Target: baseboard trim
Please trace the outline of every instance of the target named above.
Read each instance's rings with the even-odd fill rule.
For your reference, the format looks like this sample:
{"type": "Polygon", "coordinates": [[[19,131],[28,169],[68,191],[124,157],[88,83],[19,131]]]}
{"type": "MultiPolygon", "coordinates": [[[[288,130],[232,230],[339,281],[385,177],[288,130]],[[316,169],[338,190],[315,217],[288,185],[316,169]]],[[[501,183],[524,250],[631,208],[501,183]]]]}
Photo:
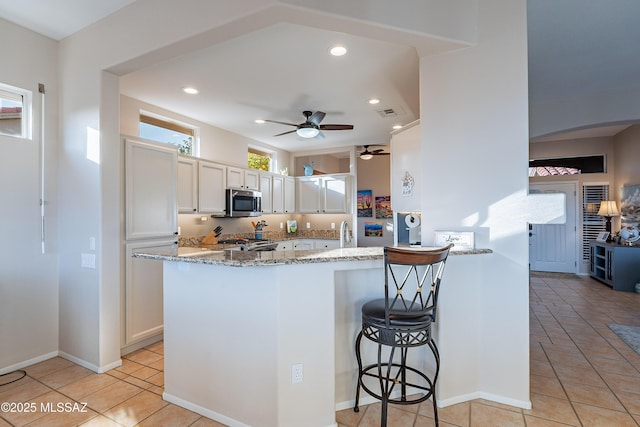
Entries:
{"type": "Polygon", "coordinates": [[[59,355],[58,350],[53,352],[47,353],[43,355],[39,356],[8,366],[4,368],[0,369],[0,375],[12,372],[16,370],[19,370],[25,367],[50,359],[59,355]]]}
{"type": "Polygon", "coordinates": [[[231,427],[252,427],[248,425],[219,413],[187,401],[165,392],[163,394],[163,400],[172,403],[216,421],[231,427]]]}

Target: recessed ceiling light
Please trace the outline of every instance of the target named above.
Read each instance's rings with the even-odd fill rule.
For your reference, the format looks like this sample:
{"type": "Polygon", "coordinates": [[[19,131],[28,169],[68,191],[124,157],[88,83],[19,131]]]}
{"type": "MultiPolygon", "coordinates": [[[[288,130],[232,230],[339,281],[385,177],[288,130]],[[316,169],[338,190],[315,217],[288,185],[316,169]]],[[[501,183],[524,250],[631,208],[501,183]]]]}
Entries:
{"type": "Polygon", "coordinates": [[[393,128],[395,130],[400,129],[404,126],[400,125],[394,125],[393,128]]]}
{"type": "Polygon", "coordinates": [[[264,124],[265,122],[265,120],[261,119],[256,119],[255,122],[257,124],[264,124]]]}
{"type": "Polygon", "coordinates": [[[199,92],[196,88],[190,87],[185,87],[182,89],[184,93],[191,94],[198,94],[199,92]]]}
{"type": "Polygon", "coordinates": [[[330,54],[334,56],[342,56],[346,54],[347,53],[347,49],[344,46],[338,45],[334,46],[330,49],[330,54]]]}
{"type": "Polygon", "coordinates": [[[380,100],[376,98],[373,98],[368,101],[370,105],[375,105],[380,103],[380,100]]]}

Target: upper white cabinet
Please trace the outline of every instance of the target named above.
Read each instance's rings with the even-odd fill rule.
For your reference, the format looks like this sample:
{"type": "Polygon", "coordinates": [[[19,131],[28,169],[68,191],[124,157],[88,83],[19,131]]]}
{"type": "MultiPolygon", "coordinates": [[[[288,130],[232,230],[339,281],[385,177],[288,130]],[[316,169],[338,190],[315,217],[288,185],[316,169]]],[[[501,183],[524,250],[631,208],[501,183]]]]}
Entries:
{"type": "Polygon", "coordinates": [[[285,177],[282,175],[272,175],[272,213],[280,214],[284,213],[285,205],[284,180],[285,177]]]}
{"type": "Polygon", "coordinates": [[[177,233],[177,171],[178,159],[177,148],[166,144],[135,140],[127,138],[125,142],[125,200],[126,210],[125,235],[127,240],[173,236],[177,233]]]}
{"type": "Polygon", "coordinates": [[[296,187],[295,183],[296,181],[294,177],[286,176],[284,178],[284,213],[296,213],[296,187]]]}
{"type": "Polygon", "coordinates": [[[200,160],[198,163],[199,170],[198,174],[199,178],[198,194],[199,212],[220,215],[225,214],[225,191],[227,187],[226,181],[227,173],[227,166],[211,162],[200,160]]]}
{"type": "Polygon", "coordinates": [[[246,169],[228,166],[227,169],[227,186],[231,188],[235,188],[255,190],[259,189],[259,170],[248,170],[246,169]]]}
{"type": "Polygon", "coordinates": [[[298,177],[297,180],[297,192],[296,190],[298,209],[296,210],[300,213],[320,213],[320,192],[322,181],[320,177],[309,176],[311,177],[298,177]]]}
{"type": "Polygon", "coordinates": [[[178,158],[177,198],[178,202],[178,213],[195,213],[198,209],[198,162],[196,158],[180,156],[178,158]]]}
{"type": "Polygon", "coordinates": [[[390,173],[391,201],[392,209],[396,212],[410,212],[421,211],[421,189],[416,187],[421,181],[421,127],[418,120],[406,126],[401,130],[392,133],[391,142],[391,162],[390,173]]]}
{"type": "Polygon", "coordinates": [[[259,175],[259,179],[260,185],[259,190],[262,195],[261,206],[262,204],[262,212],[266,214],[273,213],[273,193],[272,189],[273,185],[273,179],[271,173],[261,172],[259,175]]]}
{"type": "Polygon", "coordinates": [[[296,196],[299,213],[347,213],[349,205],[349,174],[331,174],[297,178],[297,187],[296,196]]]}

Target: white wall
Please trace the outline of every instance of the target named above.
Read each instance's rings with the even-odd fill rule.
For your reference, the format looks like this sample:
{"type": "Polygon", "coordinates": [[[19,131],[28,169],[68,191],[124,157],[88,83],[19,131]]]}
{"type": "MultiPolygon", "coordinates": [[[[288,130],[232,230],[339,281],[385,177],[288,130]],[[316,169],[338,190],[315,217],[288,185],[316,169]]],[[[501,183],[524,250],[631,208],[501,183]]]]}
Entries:
{"type": "MultiPolygon", "coordinates": [[[[440,397],[445,400],[464,395],[509,401],[513,404],[526,406],[529,398],[528,290],[527,176],[528,144],[526,2],[522,0],[484,0],[478,3],[478,44],[470,48],[421,58],[421,74],[422,184],[422,242],[432,243],[435,230],[467,230],[476,232],[476,246],[493,249],[493,255],[478,268],[470,268],[462,273],[467,285],[481,290],[475,311],[469,313],[469,317],[458,319],[460,328],[476,328],[478,338],[477,356],[470,360],[461,352],[452,352],[453,357],[443,362],[441,375],[456,375],[469,378],[457,386],[440,392],[440,397]]],[[[440,296],[445,299],[447,277],[452,277],[451,269],[446,271],[440,296]]],[[[476,348],[469,342],[471,355],[476,348]]]]}
{"type": "Polygon", "coordinates": [[[58,350],[58,302],[57,235],[57,169],[55,160],[58,141],[58,105],[57,42],[0,19],[0,40],[3,40],[0,82],[33,91],[33,139],[28,140],[0,135],[0,198],[2,202],[0,230],[3,242],[0,248],[0,372],[27,364],[31,360],[45,357],[58,350]],[[41,255],[40,224],[40,191],[41,97],[38,91],[38,83],[44,83],[46,91],[45,142],[46,222],[46,253],[41,255]]]}

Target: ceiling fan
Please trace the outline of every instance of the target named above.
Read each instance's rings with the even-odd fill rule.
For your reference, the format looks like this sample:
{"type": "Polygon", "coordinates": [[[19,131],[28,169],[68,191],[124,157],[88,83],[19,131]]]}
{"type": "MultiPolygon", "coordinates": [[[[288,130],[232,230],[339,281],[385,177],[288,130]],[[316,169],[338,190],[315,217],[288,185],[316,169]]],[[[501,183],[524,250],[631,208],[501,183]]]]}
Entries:
{"type": "Polygon", "coordinates": [[[364,160],[368,160],[372,158],[373,158],[374,155],[386,155],[390,153],[384,153],[384,149],[377,149],[370,151],[368,149],[369,145],[363,145],[364,151],[359,154],[360,158],[364,160]]]}
{"type": "Polygon", "coordinates": [[[282,124],[296,127],[296,129],[278,134],[273,136],[280,136],[296,132],[301,138],[324,138],[324,134],[320,131],[329,130],[352,130],[354,125],[340,124],[319,124],[325,117],[326,113],[319,111],[314,112],[308,111],[302,111],[305,118],[305,122],[298,124],[284,122],[272,120],[264,120],[267,122],[282,124]]]}

